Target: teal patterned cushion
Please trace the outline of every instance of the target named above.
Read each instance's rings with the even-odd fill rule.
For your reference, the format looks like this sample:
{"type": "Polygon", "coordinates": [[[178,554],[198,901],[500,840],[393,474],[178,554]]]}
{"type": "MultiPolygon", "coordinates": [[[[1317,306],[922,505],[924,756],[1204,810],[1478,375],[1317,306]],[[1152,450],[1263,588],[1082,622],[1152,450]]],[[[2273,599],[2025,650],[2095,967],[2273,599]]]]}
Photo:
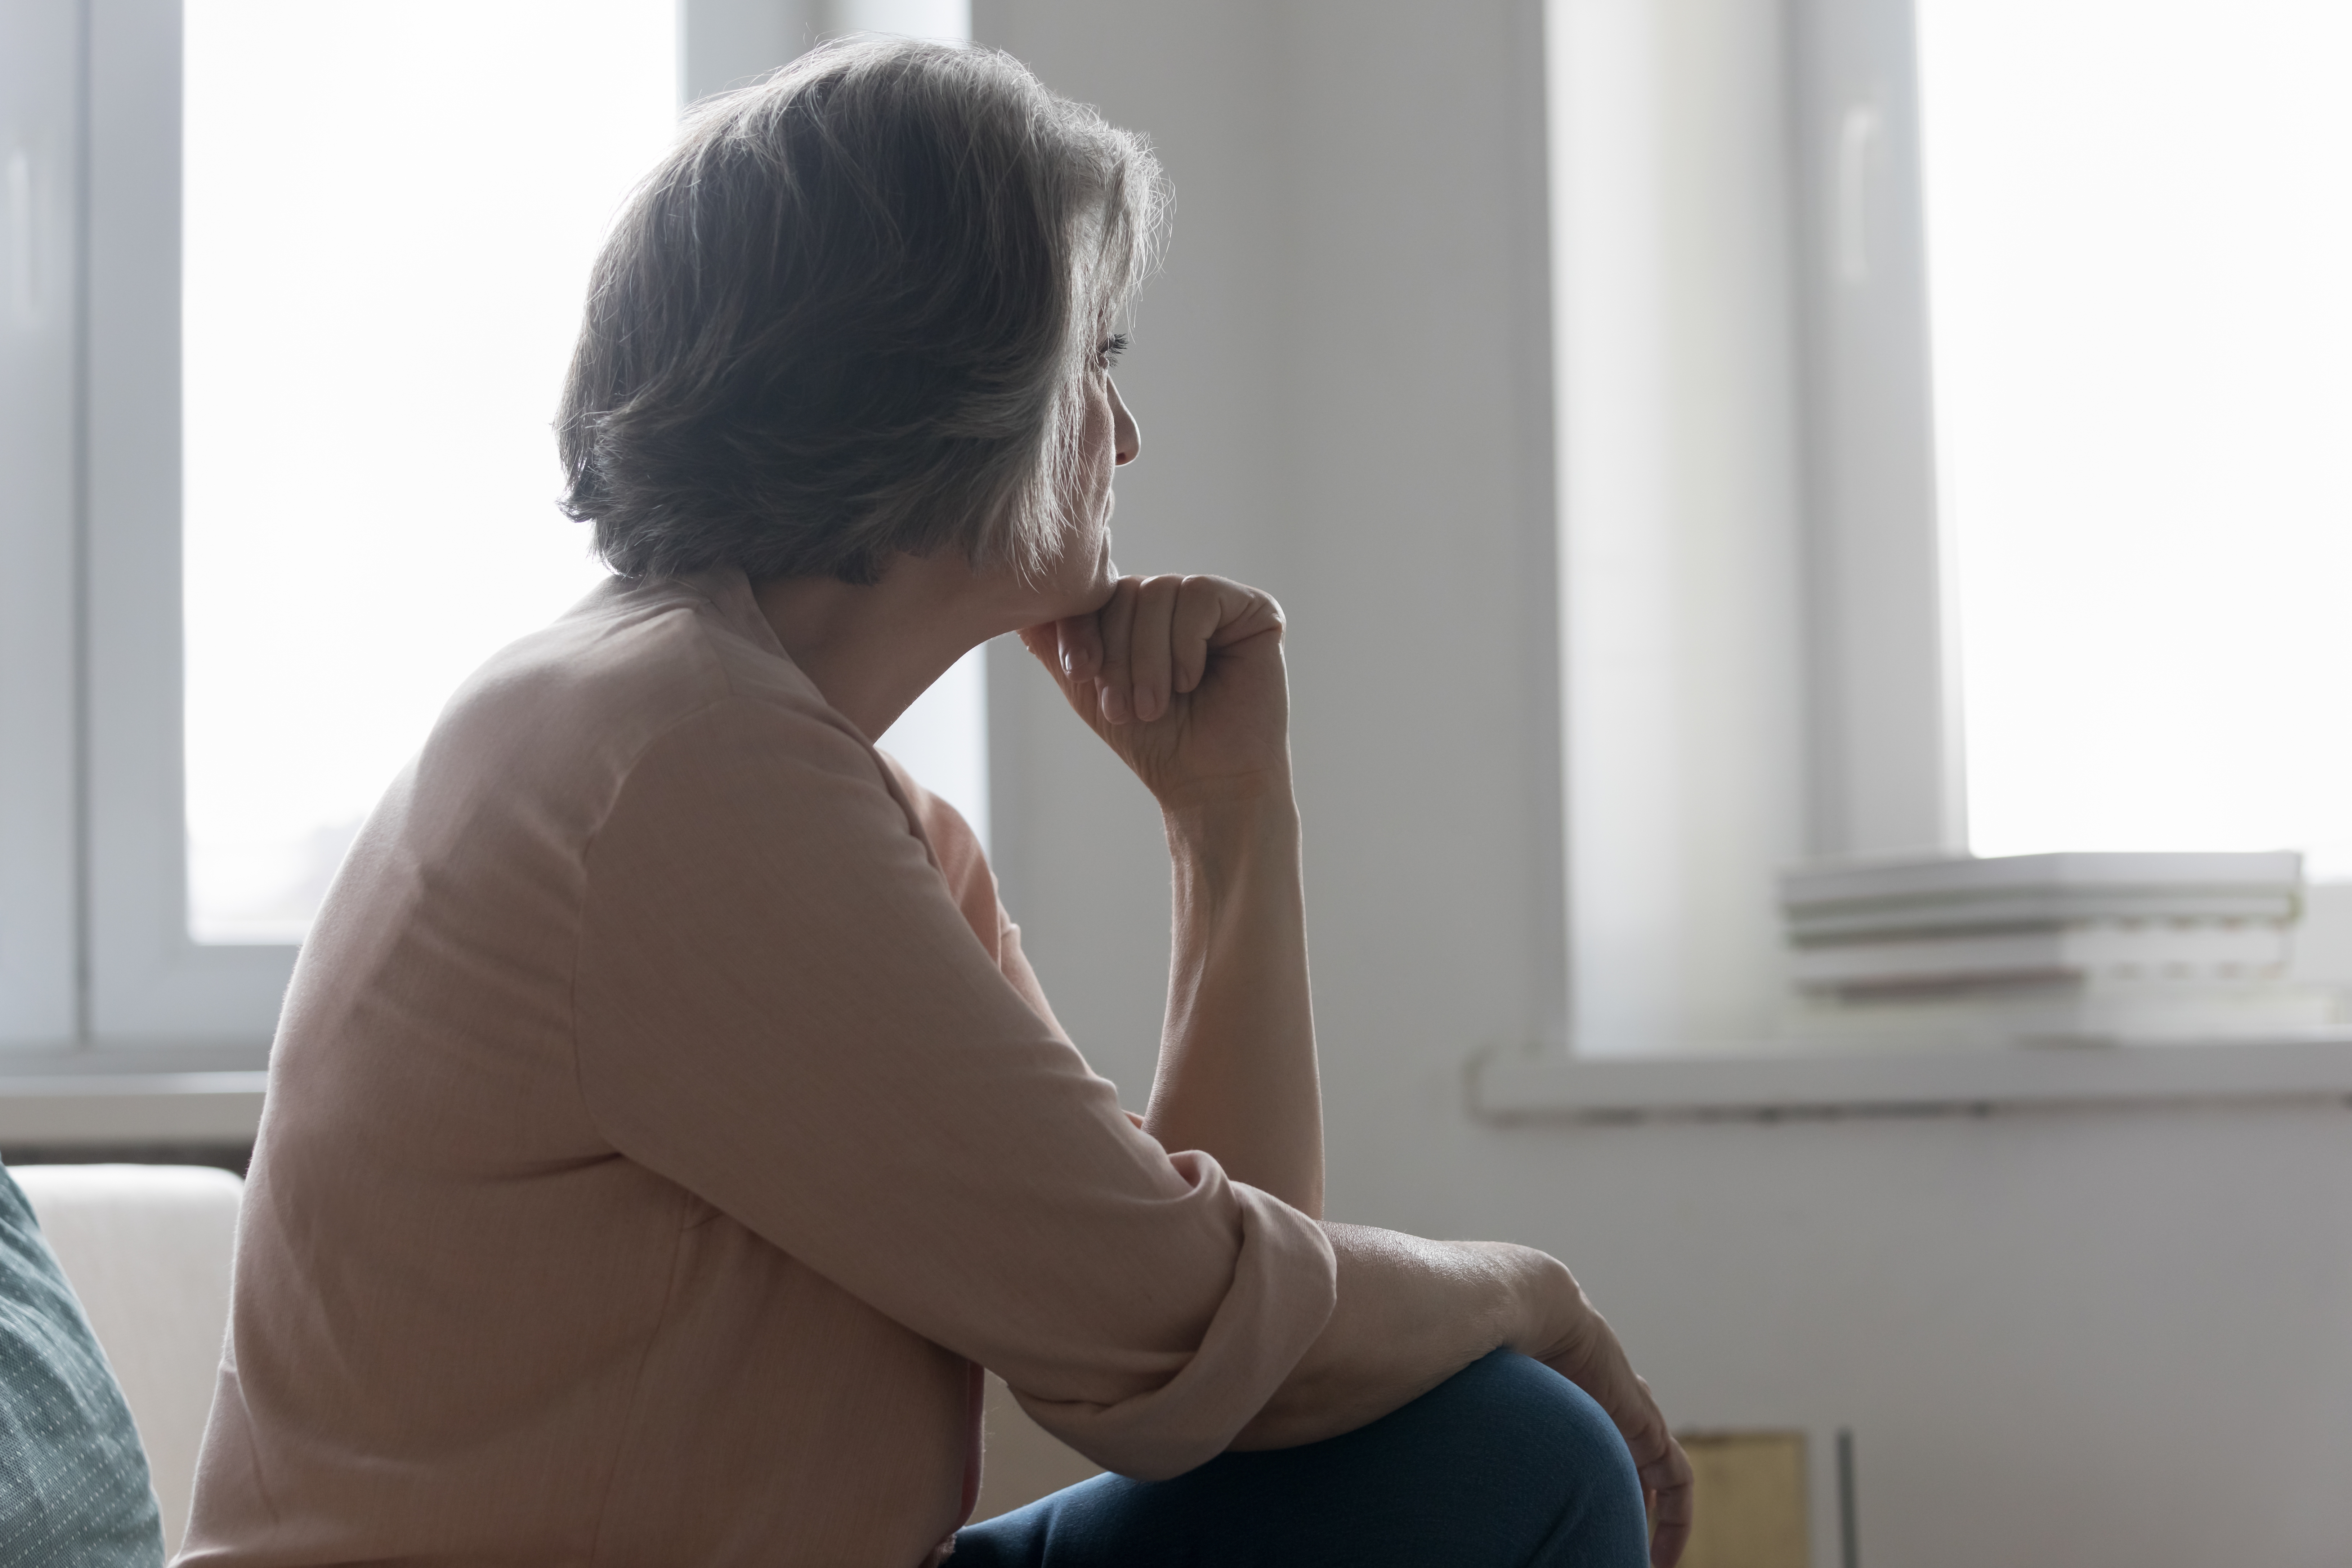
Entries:
{"type": "Polygon", "coordinates": [[[78,1568],[161,1568],[163,1551],[159,1509],[132,1417],[80,1308],[15,1179],[0,1167],[0,1568],[74,1564],[78,1568]]]}

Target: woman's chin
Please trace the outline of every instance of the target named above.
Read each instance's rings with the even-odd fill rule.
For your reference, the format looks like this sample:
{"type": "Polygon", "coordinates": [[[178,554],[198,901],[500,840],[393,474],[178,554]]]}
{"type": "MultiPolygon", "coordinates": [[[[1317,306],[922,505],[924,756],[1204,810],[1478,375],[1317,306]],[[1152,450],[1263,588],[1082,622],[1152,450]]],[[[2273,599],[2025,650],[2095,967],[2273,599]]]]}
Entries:
{"type": "Polygon", "coordinates": [[[1099,569],[1085,595],[1085,607],[1076,614],[1092,614],[1103,608],[1112,597],[1118,581],[1118,573],[1106,552],[1099,569]]]}
{"type": "Polygon", "coordinates": [[[1057,574],[1055,618],[1089,615],[1102,608],[1110,599],[1118,581],[1118,569],[1112,558],[1108,530],[1099,532],[1090,550],[1071,552],[1076,559],[1066,560],[1064,570],[1057,574]]]}

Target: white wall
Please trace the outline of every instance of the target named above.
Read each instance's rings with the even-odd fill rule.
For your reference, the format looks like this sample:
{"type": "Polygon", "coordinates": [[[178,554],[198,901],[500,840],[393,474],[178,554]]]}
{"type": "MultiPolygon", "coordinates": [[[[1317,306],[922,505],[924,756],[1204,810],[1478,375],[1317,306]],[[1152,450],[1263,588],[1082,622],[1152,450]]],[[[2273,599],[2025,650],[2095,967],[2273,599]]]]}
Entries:
{"type": "MultiPolygon", "coordinates": [[[[1333,1216],[1438,1234],[1504,1236],[1559,1251],[1615,1320],[1679,1424],[1854,1428],[1867,1568],[2055,1563],[2119,1568],[2343,1564],[2352,1544],[2352,1116],[2333,1108],[1492,1130],[1465,1113],[1462,1064],[1475,1047],[1557,1037],[1562,1026],[1558,773],[1538,26],[1529,0],[976,0],[974,36],[1025,58],[1050,84],[1151,135],[1175,177],[1179,208],[1167,271],[1148,290],[1123,386],[1143,426],[1144,457],[1120,481],[1118,560],[1127,570],[1213,569],[1260,581],[1290,610],[1297,763],[1307,829],[1311,932],[1326,1077],[1333,1216]]],[[[996,841],[1008,899],[1058,1011],[1083,1048],[1140,1104],[1158,1031],[1167,938],[1164,858],[1150,803],[1032,672],[1002,657],[991,668],[996,841]]],[[[1737,37],[1767,0],[1657,0],[1678,27],[1737,37]]],[[[1817,1561],[1833,1563],[1831,1518],[1816,1514],[1817,1561]]]]}

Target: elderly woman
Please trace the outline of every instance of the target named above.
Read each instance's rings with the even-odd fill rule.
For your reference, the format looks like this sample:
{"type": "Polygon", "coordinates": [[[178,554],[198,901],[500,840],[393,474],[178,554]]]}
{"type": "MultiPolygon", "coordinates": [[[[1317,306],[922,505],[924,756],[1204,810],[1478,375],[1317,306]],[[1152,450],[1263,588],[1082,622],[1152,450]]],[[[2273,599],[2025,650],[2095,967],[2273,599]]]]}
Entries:
{"type": "Polygon", "coordinates": [[[598,267],[560,425],[570,500],[616,575],[559,623],[498,655],[461,692],[360,837],[305,949],[287,1001],[239,1241],[233,1326],[201,1465],[187,1563],[843,1564],[1495,1563],[1672,1563],[1686,1530],[1688,1471],[1644,1385],[1560,1263],[1513,1245],[1433,1242],[1321,1221],[1320,1128],[1278,607],[1218,577],[1119,579],[1109,559],[1112,474],[1139,447],[1111,378],[1118,319],[1146,267],[1160,179],[1145,146],[987,51],[868,42],[828,48],[706,109],[622,215],[598,267]],[[970,828],[871,743],[961,654],[1013,630],[1163,809],[1176,893],[1171,998],[1148,1113],[1127,1114],[1055,1022],[970,828]],[[977,1527],[982,1367],[999,1372],[1039,1424],[1113,1473],[977,1527]]]}

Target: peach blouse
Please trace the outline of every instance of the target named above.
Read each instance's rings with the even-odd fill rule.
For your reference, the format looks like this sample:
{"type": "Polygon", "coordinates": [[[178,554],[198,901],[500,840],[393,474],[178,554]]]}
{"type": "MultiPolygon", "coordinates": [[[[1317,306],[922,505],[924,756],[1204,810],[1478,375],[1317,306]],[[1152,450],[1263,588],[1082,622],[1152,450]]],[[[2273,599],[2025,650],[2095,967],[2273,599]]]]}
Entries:
{"type": "Polygon", "coordinates": [[[361,835],[302,952],[286,1004],[238,1240],[232,1325],[198,1475],[185,1563],[919,1564],[932,1560],[971,1508],[979,1476],[979,1367],[995,1369],[1040,1424],[1113,1471],[1164,1478],[1218,1454],[1287,1373],[1332,1310],[1335,1267],[1322,1231],[1296,1210],[1138,1131],[1053,1020],[970,828],[866,742],[784,655],[740,573],[604,586],[558,623],[499,654],[465,687],[361,835]]]}

